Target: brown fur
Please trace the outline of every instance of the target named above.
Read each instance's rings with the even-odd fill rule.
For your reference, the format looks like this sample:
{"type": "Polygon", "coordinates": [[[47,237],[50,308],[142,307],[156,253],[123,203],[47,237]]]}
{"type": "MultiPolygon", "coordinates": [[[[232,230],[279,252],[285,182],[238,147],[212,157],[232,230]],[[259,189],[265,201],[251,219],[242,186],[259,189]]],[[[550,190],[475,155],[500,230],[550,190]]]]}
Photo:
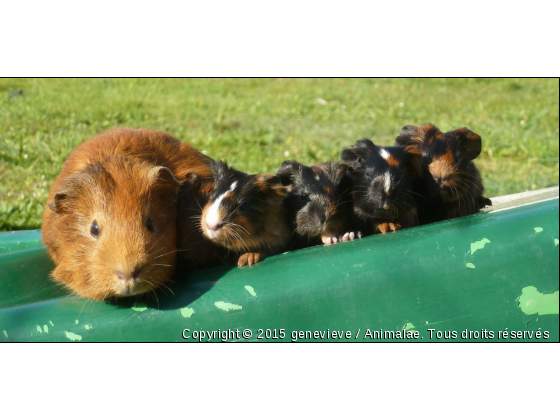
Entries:
{"type": "Polygon", "coordinates": [[[406,125],[394,142],[398,145],[405,146],[411,150],[416,149],[422,156],[423,181],[419,187],[419,194],[424,197],[421,205],[420,218],[423,224],[475,213],[484,207],[491,204],[491,200],[483,196],[484,187],[480,173],[473,162],[479,155],[482,149],[482,137],[465,127],[444,133],[431,124],[421,126],[406,125]]]}
{"type": "Polygon", "coordinates": [[[398,167],[400,165],[400,161],[399,160],[395,158],[391,155],[387,160],[388,165],[394,167],[398,167]]]}
{"type": "Polygon", "coordinates": [[[282,204],[286,194],[286,189],[282,185],[278,177],[267,174],[249,175],[227,167],[225,162],[218,161],[215,167],[215,181],[216,195],[220,191],[218,183],[226,181],[228,187],[234,178],[239,181],[238,186],[235,190],[224,195],[221,205],[218,209],[219,218],[222,225],[217,236],[212,238],[207,225],[207,215],[213,201],[209,200],[203,205],[202,214],[200,220],[200,229],[206,237],[205,240],[211,242],[214,247],[220,247],[223,251],[227,249],[239,265],[252,264],[263,260],[268,256],[279,252],[285,248],[290,237],[285,208],[282,204]],[[238,200],[248,200],[247,207],[240,208],[241,204],[238,200]]]}
{"type": "Polygon", "coordinates": [[[147,130],[115,129],[95,137],[80,145],[70,154],[50,191],[43,218],[43,241],[57,266],[52,274],[54,279],[84,297],[100,300],[116,296],[144,293],[167,283],[170,279],[176,259],[176,246],[177,190],[185,176],[191,173],[204,176],[209,174],[208,159],[187,144],[181,143],[167,133],[147,130]],[[90,228],[95,219],[101,232],[97,238],[91,235],[90,228]],[[153,233],[146,228],[148,215],[153,219],[153,233]],[[126,274],[124,280],[118,278],[116,271],[126,274]],[[141,273],[133,279],[135,272],[141,273]]]}
{"type": "MultiPolygon", "coordinates": [[[[264,228],[260,231],[255,231],[251,222],[249,219],[240,214],[236,214],[232,220],[232,222],[240,226],[240,229],[236,229],[235,225],[226,224],[222,229],[222,234],[223,240],[219,241],[219,244],[240,255],[238,261],[238,265],[252,264],[264,260],[268,254],[270,256],[269,250],[275,250],[285,246],[290,236],[289,228],[285,222],[287,217],[282,202],[285,196],[285,189],[280,185],[272,187],[265,182],[269,175],[268,174],[258,175],[263,178],[257,182],[260,190],[269,194],[268,202],[262,204],[267,208],[264,228]],[[235,234],[239,235],[242,240],[232,240],[235,234]]],[[[206,230],[206,225],[205,214],[212,203],[207,203],[202,213],[201,223],[202,231],[206,230]]]]}
{"type": "Polygon", "coordinates": [[[436,177],[442,179],[446,179],[452,175],[456,162],[450,147],[448,147],[445,153],[438,158],[434,160],[428,165],[428,169],[431,174],[436,177]]]}

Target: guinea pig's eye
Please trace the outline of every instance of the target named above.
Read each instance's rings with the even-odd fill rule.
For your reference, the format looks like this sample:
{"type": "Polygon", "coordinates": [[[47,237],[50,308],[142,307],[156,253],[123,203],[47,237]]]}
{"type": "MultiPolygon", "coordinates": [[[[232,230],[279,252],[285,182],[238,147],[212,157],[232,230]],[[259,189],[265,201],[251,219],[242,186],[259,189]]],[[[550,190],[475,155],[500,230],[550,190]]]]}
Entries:
{"type": "Polygon", "coordinates": [[[308,194],[304,192],[302,192],[300,196],[301,200],[306,200],[308,198],[308,194]]]}
{"type": "Polygon", "coordinates": [[[146,221],[146,227],[149,232],[153,233],[154,231],[154,224],[152,218],[148,216],[147,220],[146,221]]]}
{"type": "Polygon", "coordinates": [[[244,201],[243,202],[239,204],[238,209],[242,211],[244,211],[247,207],[247,203],[248,202],[244,201]]]}
{"type": "Polygon", "coordinates": [[[99,236],[100,232],[100,230],[96,220],[95,219],[92,223],[90,230],[90,234],[94,237],[96,238],[99,236]]]}
{"type": "Polygon", "coordinates": [[[374,170],[370,169],[366,171],[366,175],[370,177],[373,175],[373,171],[374,170]]]}

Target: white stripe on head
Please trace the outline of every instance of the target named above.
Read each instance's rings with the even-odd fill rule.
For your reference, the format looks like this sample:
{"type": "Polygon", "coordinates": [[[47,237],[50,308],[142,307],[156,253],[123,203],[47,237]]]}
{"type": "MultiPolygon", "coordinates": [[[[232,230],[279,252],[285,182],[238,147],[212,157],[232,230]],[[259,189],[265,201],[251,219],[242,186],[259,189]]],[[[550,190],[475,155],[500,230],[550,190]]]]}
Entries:
{"type": "Polygon", "coordinates": [[[236,187],[239,181],[234,181],[231,185],[229,189],[218,197],[211,205],[206,215],[206,221],[207,225],[213,226],[217,226],[220,222],[219,209],[221,203],[227,194],[231,193],[236,187]]]}
{"type": "Polygon", "coordinates": [[[379,153],[383,159],[388,160],[389,157],[391,156],[389,152],[386,150],[382,148],[380,148],[379,151],[379,153]]]}
{"type": "Polygon", "coordinates": [[[384,184],[385,192],[388,193],[390,189],[391,185],[391,177],[389,172],[387,172],[383,175],[384,177],[384,184]]]}

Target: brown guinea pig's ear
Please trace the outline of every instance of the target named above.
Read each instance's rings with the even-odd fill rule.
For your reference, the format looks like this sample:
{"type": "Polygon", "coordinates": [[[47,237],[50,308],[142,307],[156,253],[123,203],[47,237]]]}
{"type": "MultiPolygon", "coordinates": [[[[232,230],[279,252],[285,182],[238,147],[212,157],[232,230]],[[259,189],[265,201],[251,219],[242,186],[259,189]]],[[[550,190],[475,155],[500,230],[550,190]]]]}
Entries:
{"type": "Polygon", "coordinates": [[[479,156],[481,152],[481,137],[467,128],[463,127],[455,130],[455,135],[459,142],[460,147],[462,151],[465,155],[467,159],[472,160],[479,156]]]}
{"type": "Polygon", "coordinates": [[[410,145],[405,148],[405,152],[407,157],[407,165],[409,172],[417,176],[422,176],[422,155],[417,146],[413,145],[410,145]]]}
{"type": "Polygon", "coordinates": [[[76,206],[75,203],[77,198],[82,196],[92,189],[94,183],[90,175],[82,172],[69,177],[63,181],[60,189],[56,193],[52,203],[48,203],[49,208],[57,214],[63,214],[70,213],[76,210],[76,206]]]}
{"type": "Polygon", "coordinates": [[[48,204],[49,208],[53,211],[58,214],[64,214],[70,212],[71,206],[72,197],[67,189],[62,189],[55,194],[53,202],[48,204]]]}
{"type": "Polygon", "coordinates": [[[171,191],[175,192],[182,182],[177,179],[169,168],[162,166],[157,166],[150,169],[147,176],[148,182],[152,185],[171,191]]]}
{"type": "Polygon", "coordinates": [[[276,176],[280,178],[282,185],[286,186],[291,184],[293,181],[293,177],[295,173],[302,170],[304,166],[300,163],[296,161],[291,160],[287,160],[282,163],[276,175],[276,176]]]}

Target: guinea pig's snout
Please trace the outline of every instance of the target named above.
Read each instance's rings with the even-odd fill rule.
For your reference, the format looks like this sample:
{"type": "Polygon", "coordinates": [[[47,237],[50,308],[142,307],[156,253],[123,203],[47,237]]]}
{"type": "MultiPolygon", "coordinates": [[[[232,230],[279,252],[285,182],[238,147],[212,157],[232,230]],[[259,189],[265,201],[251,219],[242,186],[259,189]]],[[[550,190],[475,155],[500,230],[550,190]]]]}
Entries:
{"type": "Polygon", "coordinates": [[[221,202],[217,201],[212,204],[203,214],[203,220],[202,227],[205,235],[210,239],[216,239],[222,228],[225,224],[223,219],[223,215],[221,214],[220,203],[221,202]]]}
{"type": "Polygon", "coordinates": [[[116,274],[119,279],[125,281],[130,280],[134,281],[138,279],[139,276],[142,269],[141,267],[137,267],[132,271],[122,270],[116,270],[116,274]]]}
{"type": "Polygon", "coordinates": [[[447,181],[447,178],[441,178],[437,176],[433,176],[433,178],[436,184],[437,185],[441,188],[442,188],[446,185],[447,181]]]}
{"type": "Polygon", "coordinates": [[[224,224],[216,219],[213,219],[208,217],[206,220],[206,230],[207,236],[211,239],[215,239],[218,235],[224,224]]]}
{"type": "Polygon", "coordinates": [[[213,222],[212,223],[208,222],[207,223],[207,227],[209,231],[217,232],[218,231],[223,227],[223,223],[213,222]]]}

